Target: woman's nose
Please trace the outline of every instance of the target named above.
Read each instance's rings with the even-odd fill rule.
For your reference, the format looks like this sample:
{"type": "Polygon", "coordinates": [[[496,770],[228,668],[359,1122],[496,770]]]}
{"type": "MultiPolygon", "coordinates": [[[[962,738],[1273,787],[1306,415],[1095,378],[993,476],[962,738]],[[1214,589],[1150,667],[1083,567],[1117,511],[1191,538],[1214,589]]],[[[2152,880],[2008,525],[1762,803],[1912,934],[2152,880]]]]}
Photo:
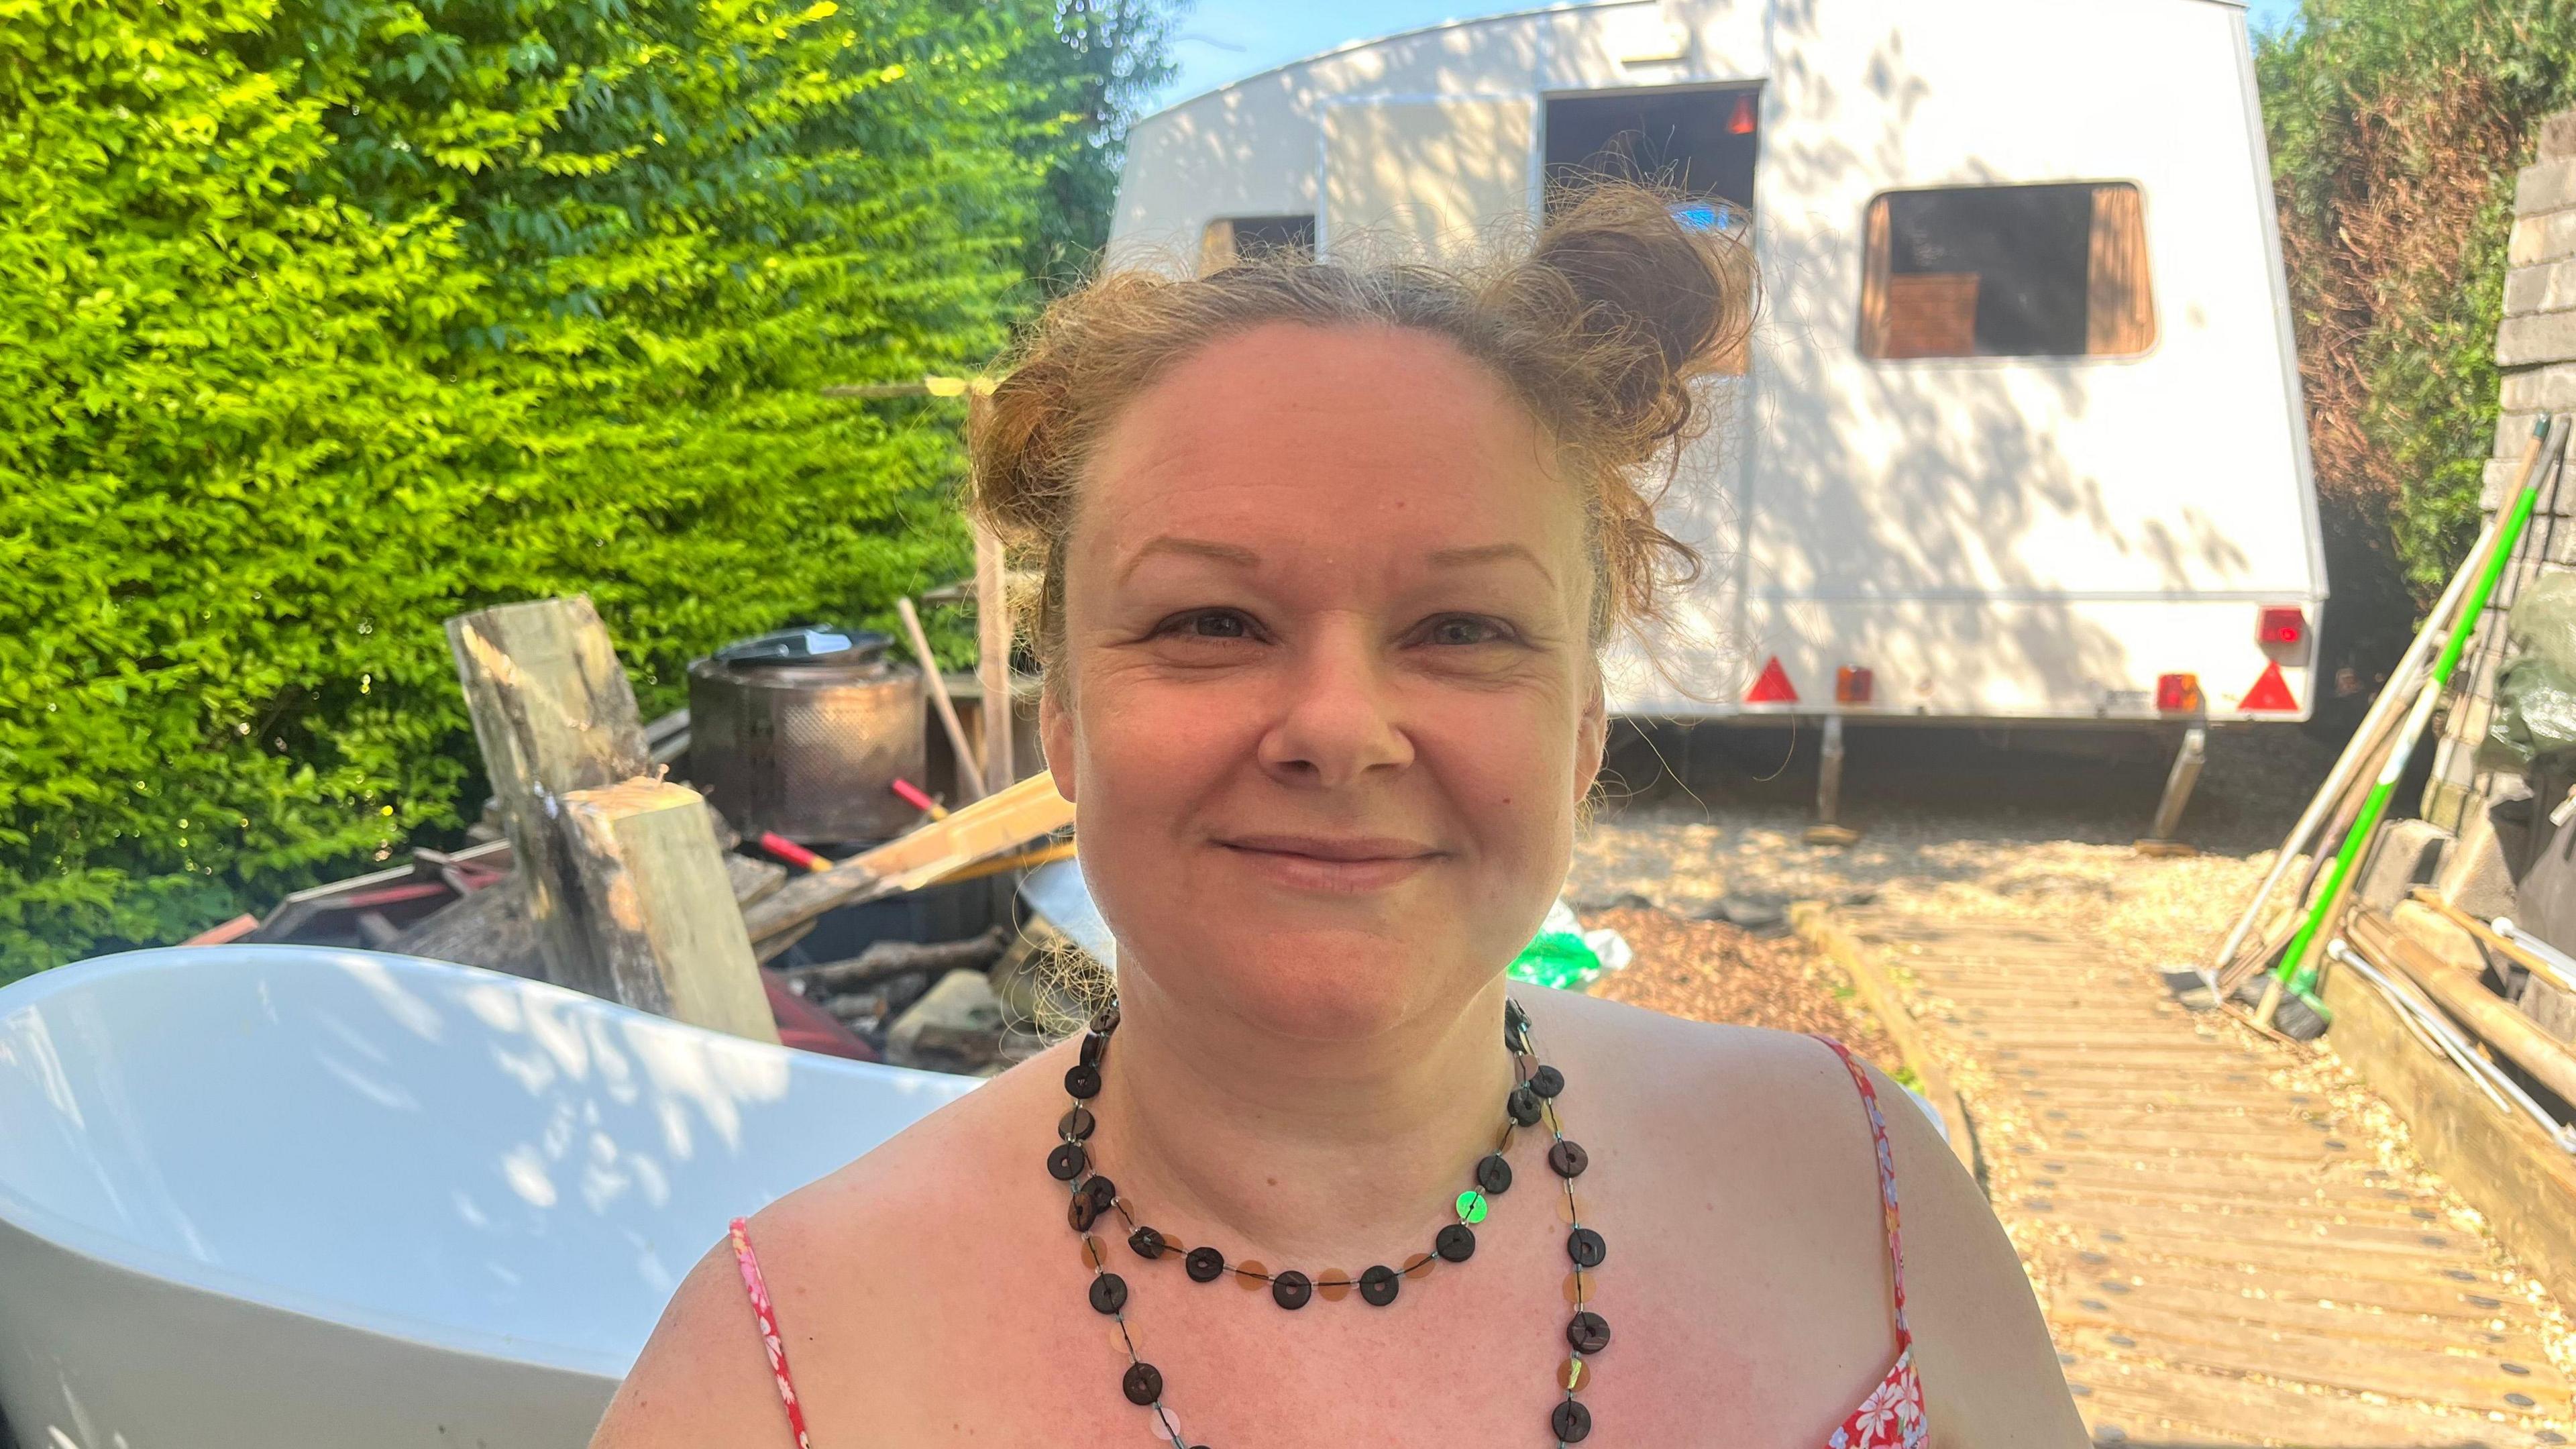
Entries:
{"type": "Polygon", "coordinates": [[[1414,750],[1399,714],[1400,697],[1372,639],[1358,626],[1317,631],[1296,649],[1276,721],[1261,740],[1260,757],[1265,770],[1292,782],[1338,788],[1354,784],[1375,768],[1400,768],[1412,761],[1414,750]]]}

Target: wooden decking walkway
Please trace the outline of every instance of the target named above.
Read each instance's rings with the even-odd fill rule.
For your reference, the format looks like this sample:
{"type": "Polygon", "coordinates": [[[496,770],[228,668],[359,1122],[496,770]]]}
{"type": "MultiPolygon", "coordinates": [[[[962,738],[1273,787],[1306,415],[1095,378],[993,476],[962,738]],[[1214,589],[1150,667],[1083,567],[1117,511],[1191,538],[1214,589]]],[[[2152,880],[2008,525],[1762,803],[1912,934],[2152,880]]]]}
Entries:
{"type": "Polygon", "coordinates": [[[2023,1252],[2096,1443],[2133,1445],[2522,1446],[2571,1442],[2571,1388],[2542,1347],[2543,1317],[2483,1234],[2450,1221],[2440,1192],[2385,1166],[2349,1111],[2351,1092],[2310,1086],[2304,1055],[2175,1006],[2148,972],[2113,964],[2078,931],[1845,910],[1837,922],[1875,966],[1892,966],[1896,992],[1966,1108],[1991,1197],[2023,1252]]]}

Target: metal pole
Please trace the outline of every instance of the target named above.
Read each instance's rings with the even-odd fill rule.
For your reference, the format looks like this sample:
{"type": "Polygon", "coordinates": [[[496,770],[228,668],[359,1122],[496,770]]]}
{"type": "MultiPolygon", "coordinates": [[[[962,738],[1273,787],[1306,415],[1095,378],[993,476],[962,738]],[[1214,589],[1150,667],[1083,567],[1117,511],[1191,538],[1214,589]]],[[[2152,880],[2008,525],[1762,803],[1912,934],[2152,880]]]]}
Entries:
{"type": "Polygon", "coordinates": [[[1821,743],[1817,809],[1821,826],[1837,825],[1842,772],[1845,757],[1842,716],[1833,713],[1825,718],[1821,743]]]}
{"type": "Polygon", "coordinates": [[[2205,762],[2206,726],[2196,724],[2186,728],[2150,830],[2150,841],[2170,842],[2178,831],[2180,817],[2190,798],[2205,762]]]}

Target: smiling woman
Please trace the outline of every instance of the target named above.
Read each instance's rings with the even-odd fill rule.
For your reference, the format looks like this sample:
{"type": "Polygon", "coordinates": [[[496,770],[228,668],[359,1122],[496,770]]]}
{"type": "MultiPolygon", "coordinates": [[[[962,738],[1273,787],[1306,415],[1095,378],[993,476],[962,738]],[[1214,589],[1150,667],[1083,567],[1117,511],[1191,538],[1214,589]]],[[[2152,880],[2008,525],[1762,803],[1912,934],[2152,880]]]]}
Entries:
{"type": "Polygon", "coordinates": [[[1118,1001],[1084,1034],[1025,1063],[738,1228],[684,1283],[599,1433],[603,1447],[751,1442],[765,1414],[780,1444],[936,1446],[1093,1442],[1252,1447],[1575,1444],[1603,1418],[1623,1446],[2076,1445],[2083,1437],[2017,1258],[1973,1184],[1917,1112],[1878,1113],[1883,1077],[1810,1038],[1682,1022],[1578,995],[1506,988],[1504,969],[1557,896],[1605,740],[1600,650],[1697,563],[1655,524],[1652,462],[1694,423],[1689,384],[1743,327],[1745,299],[1729,241],[1678,225],[1661,196],[1619,187],[1566,207],[1528,252],[1480,272],[1348,268],[1276,252],[1194,279],[1111,276],[1055,306],[977,417],[973,509],[1044,573],[1032,629],[1046,675],[1040,729],[1055,784],[1075,804],[1084,878],[1118,942],[1118,1001]],[[1899,1179],[1916,1274],[1897,1250],[1899,1179]]]}

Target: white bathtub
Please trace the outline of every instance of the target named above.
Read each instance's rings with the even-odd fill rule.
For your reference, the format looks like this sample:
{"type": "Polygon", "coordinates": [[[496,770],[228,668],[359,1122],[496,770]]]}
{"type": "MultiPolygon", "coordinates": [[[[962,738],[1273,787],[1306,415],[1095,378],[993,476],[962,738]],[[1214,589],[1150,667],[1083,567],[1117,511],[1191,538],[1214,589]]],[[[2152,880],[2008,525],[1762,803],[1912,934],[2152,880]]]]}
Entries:
{"type": "Polygon", "coordinates": [[[321,948],[242,946],[136,952],[63,968],[0,989],[0,1404],[22,1449],[579,1448],[684,1271],[742,1215],[841,1164],[974,1085],[972,1080],[798,1053],[703,1031],[542,984],[439,961],[321,948]]]}

